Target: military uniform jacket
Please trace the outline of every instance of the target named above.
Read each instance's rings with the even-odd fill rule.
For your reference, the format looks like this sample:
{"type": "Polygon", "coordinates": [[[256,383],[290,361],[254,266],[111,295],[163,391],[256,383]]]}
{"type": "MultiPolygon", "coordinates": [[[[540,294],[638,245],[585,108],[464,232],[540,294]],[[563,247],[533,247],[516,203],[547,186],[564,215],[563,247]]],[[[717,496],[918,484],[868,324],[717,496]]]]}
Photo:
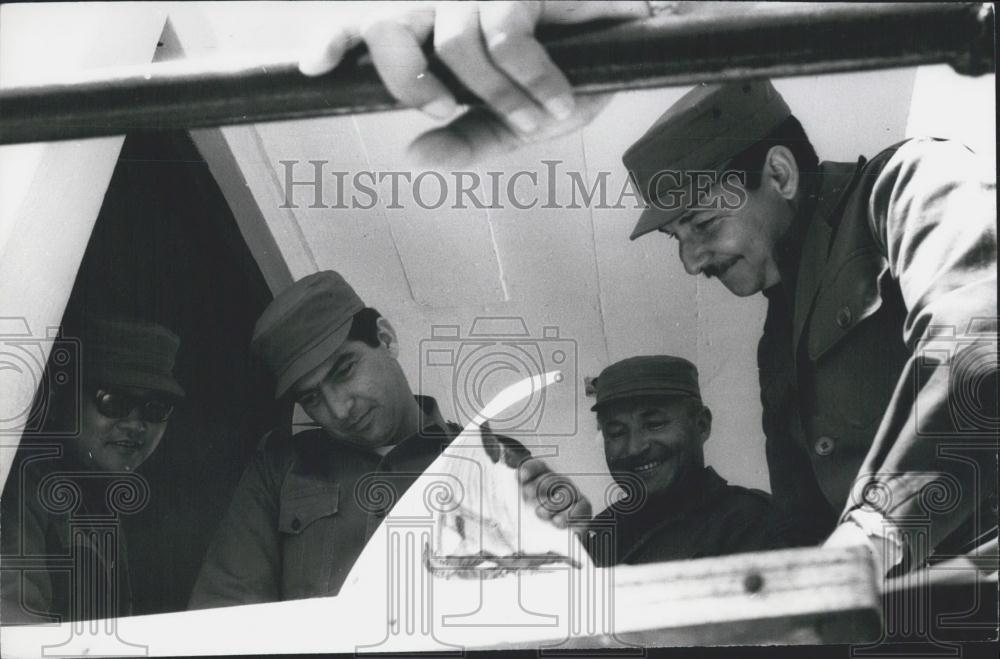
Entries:
{"type": "Polygon", "coordinates": [[[132,614],[132,597],[127,548],[120,515],[138,512],[148,500],[149,493],[144,481],[134,473],[93,471],[64,455],[64,447],[56,443],[24,442],[19,448],[0,502],[0,537],[2,572],[2,604],[0,614],[3,624],[57,622],[125,616],[132,614]]]}
{"type": "Polygon", "coordinates": [[[596,516],[590,524],[585,536],[585,545],[596,565],[602,568],[619,564],[637,564],[715,556],[774,548],[775,537],[767,526],[771,511],[770,498],[765,492],[730,485],[711,468],[704,468],[692,474],[668,491],[634,501],[627,499],[618,502],[596,516]]]}
{"type": "Polygon", "coordinates": [[[787,250],[778,254],[783,283],[768,290],[769,308],[758,356],[767,455],[773,495],[794,544],[820,542],[847,513],[861,506],[879,511],[896,525],[925,536],[907,541],[911,560],[919,561],[946,536],[974,539],[996,524],[996,376],[997,256],[995,184],[967,148],[944,140],[914,139],[890,147],[867,162],[822,164],[818,175],[804,175],[808,192],[787,250]]]}
{"type": "Polygon", "coordinates": [[[459,432],[459,428],[442,420],[434,399],[417,396],[423,413],[422,430],[398,444],[385,456],[333,439],[321,428],[290,435],[271,432],[251,462],[239,484],[230,507],[208,551],[189,604],[192,609],[336,595],[366,543],[392,506],[459,432]]]}

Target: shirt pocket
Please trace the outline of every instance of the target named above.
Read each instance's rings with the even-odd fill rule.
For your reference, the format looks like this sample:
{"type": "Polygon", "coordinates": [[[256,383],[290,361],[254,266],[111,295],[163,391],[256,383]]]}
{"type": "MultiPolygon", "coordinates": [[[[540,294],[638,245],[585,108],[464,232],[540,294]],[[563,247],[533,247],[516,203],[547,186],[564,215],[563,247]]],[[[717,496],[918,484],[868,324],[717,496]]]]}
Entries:
{"type": "Polygon", "coordinates": [[[336,515],[339,509],[340,488],[339,484],[309,482],[309,487],[305,489],[293,489],[282,496],[279,514],[278,528],[281,533],[292,535],[300,535],[318,520],[336,515]]]}
{"type": "Polygon", "coordinates": [[[281,590],[283,599],[295,599],[333,595],[336,586],[332,583],[333,571],[333,557],[336,553],[340,495],[340,484],[319,481],[298,476],[289,476],[282,493],[278,522],[282,548],[281,560],[282,566],[281,590]]]}

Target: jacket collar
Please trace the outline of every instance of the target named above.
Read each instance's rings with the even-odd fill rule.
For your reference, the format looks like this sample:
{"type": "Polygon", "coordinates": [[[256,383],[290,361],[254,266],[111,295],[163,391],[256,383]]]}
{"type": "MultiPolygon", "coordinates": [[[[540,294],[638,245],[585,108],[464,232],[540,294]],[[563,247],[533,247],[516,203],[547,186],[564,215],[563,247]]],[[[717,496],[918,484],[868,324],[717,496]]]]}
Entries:
{"type": "Polygon", "coordinates": [[[427,396],[416,395],[415,397],[420,408],[420,430],[392,446],[391,450],[382,457],[383,463],[400,461],[417,454],[422,454],[432,449],[437,453],[447,444],[451,442],[458,433],[457,427],[445,421],[434,398],[427,396]]]}
{"type": "Polygon", "coordinates": [[[727,482],[710,467],[703,467],[688,474],[668,489],[647,497],[637,509],[631,501],[625,500],[616,502],[597,517],[631,518],[628,522],[633,525],[639,522],[651,532],[662,523],[705,509],[727,486],[727,482]]]}
{"type": "Polygon", "coordinates": [[[862,156],[856,163],[825,162],[820,165],[819,181],[814,198],[803,204],[804,235],[796,264],[790,264],[795,270],[793,316],[793,354],[797,356],[799,342],[825,269],[832,238],[840,218],[838,213],[849,191],[854,189],[862,168],[866,161],[862,156]]]}

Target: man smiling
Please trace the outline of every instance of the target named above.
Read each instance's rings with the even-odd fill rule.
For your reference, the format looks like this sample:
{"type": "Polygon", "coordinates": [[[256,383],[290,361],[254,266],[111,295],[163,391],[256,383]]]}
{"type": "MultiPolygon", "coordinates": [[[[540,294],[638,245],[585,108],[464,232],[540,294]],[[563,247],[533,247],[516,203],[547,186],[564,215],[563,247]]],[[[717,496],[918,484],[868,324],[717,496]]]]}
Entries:
{"type": "MultiPolygon", "coordinates": [[[[25,433],[0,502],[3,563],[0,611],[4,624],[94,619],[132,614],[132,595],[126,539],[118,524],[113,492],[130,492],[137,487],[129,476],[155,452],[165,434],[176,403],[184,397],[184,390],[172,375],[180,338],[161,325],[124,316],[69,318],[64,325],[64,336],[79,339],[79,361],[66,364],[80,372],[83,388],[55,387],[50,407],[39,407],[45,418],[41,433],[25,433]],[[116,525],[114,542],[108,543],[103,534],[91,535],[81,523],[88,519],[116,525]],[[73,559],[73,570],[65,567],[66,558],[73,559]],[[35,564],[30,567],[17,566],[18,560],[35,564]],[[38,570],[39,560],[47,566],[38,570]]],[[[43,400],[48,391],[42,388],[38,397],[43,400]]],[[[49,376],[56,383],[60,373],[49,376]]]]}
{"type": "Polygon", "coordinates": [[[597,402],[593,407],[604,439],[606,461],[613,476],[625,492],[625,496],[593,519],[586,534],[586,544],[597,565],[633,564],[721,555],[770,548],[772,540],[767,525],[771,509],[766,493],[728,485],[713,469],[704,465],[703,446],[711,434],[712,414],[702,402],[695,365],[681,358],[669,356],[639,356],[619,361],[603,370],[595,382],[597,402]]]}
{"type": "Polygon", "coordinates": [[[995,177],[967,148],[947,140],[913,138],[851,163],[820,162],[801,124],[769,80],[697,86],[670,107],[622,158],[648,205],[631,235],[632,240],[656,230],[675,240],[686,272],[716,278],[738,297],[764,293],[769,308],[757,352],[771,491],[783,522],[779,533],[792,544],[860,545],[870,547],[884,572],[901,573],[926,561],[932,550],[941,557],[969,551],[996,533],[996,265],[997,261],[995,177]],[[719,196],[735,176],[744,201],[735,209],[713,208],[701,198],[719,196]],[[681,172],[682,185],[660,185],[662,171],[681,172]],[[716,183],[706,189],[695,184],[704,171],[717,173],[716,183]],[[935,495],[949,491],[948,505],[937,505],[935,495]]]}

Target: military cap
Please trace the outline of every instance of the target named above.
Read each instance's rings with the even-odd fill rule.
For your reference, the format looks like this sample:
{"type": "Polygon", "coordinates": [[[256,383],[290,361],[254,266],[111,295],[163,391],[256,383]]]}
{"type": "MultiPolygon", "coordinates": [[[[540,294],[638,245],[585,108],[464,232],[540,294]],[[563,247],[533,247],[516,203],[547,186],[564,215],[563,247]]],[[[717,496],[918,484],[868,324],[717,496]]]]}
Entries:
{"type": "Polygon", "coordinates": [[[165,327],[156,323],[121,317],[102,317],[87,315],[77,321],[80,326],[67,332],[79,334],[82,357],[81,375],[85,380],[102,384],[151,389],[183,398],[185,392],[173,375],[176,355],[180,344],[178,336],[165,327]]]}
{"type": "Polygon", "coordinates": [[[256,323],[250,348],[263,360],[276,379],[275,398],[281,398],[296,381],[330,357],[346,341],[355,314],[365,308],[364,302],[338,272],[326,270],[318,272],[301,279],[280,293],[267,307],[256,323]]]}
{"type": "Polygon", "coordinates": [[[690,172],[719,171],[725,163],[766,136],[792,114],[788,106],[768,79],[698,85],[671,106],[623,156],[623,161],[633,181],[648,207],[643,213],[630,236],[632,240],[657,229],[684,213],[695,197],[696,182],[683,173],[690,172]]]}
{"type": "Polygon", "coordinates": [[[590,410],[595,411],[603,405],[612,401],[634,398],[640,396],[672,396],[701,398],[696,367],[688,360],[678,357],[662,355],[632,357],[615,363],[605,368],[593,383],[596,393],[596,403],[590,410]]]}

